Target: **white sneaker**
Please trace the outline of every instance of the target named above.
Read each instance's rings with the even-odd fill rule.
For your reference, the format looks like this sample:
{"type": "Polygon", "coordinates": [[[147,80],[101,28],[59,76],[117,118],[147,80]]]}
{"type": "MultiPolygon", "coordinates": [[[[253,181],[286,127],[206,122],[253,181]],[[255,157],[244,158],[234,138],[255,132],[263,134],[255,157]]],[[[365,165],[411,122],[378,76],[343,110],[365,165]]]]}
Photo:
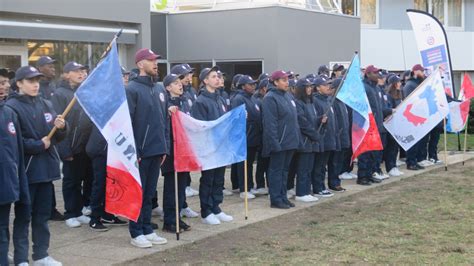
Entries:
{"type": "Polygon", "coordinates": [[[389,172],[389,175],[392,176],[397,177],[401,175],[396,167],[392,168],[389,172]]]}
{"type": "Polygon", "coordinates": [[[82,224],[89,224],[91,219],[90,218],[90,217],[82,215],[83,216],[76,217],[76,220],[82,224]]]}
{"type": "Polygon", "coordinates": [[[434,165],[434,163],[428,160],[424,160],[420,162],[417,164],[421,164],[420,165],[425,167],[434,165]]]}
{"type": "Polygon", "coordinates": [[[267,195],[268,193],[268,189],[266,188],[259,188],[254,191],[256,191],[255,193],[251,192],[255,195],[267,195]]]}
{"type": "Polygon", "coordinates": [[[188,197],[193,197],[194,195],[194,194],[191,187],[187,186],[185,189],[185,196],[188,197]]]}
{"type": "Polygon", "coordinates": [[[164,212],[162,208],[161,207],[157,207],[153,209],[152,210],[152,216],[158,216],[162,218],[164,217],[164,212]]]}
{"type": "Polygon", "coordinates": [[[205,224],[212,225],[217,225],[221,223],[219,219],[213,214],[212,213],[207,216],[208,217],[202,218],[202,222],[205,224]]]}
{"type": "Polygon", "coordinates": [[[62,266],[62,263],[56,260],[49,256],[48,256],[44,258],[33,262],[33,265],[36,266],[62,266]]]}
{"type": "Polygon", "coordinates": [[[247,199],[254,199],[255,197],[255,195],[249,192],[242,192],[241,191],[240,196],[241,199],[245,199],[245,195],[247,194],[247,199]]]}
{"type": "Polygon", "coordinates": [[[86,216],[88,216],[92,214],[92,211],[90,206],[84,206],[82,209],[82,214],[86,216]]]}
{"type": "Polygon", "coordinates": [[[145,238],[150,242],[155,245],[162,245],[167,243],[167,239],[163,238],[159,236],[156,233],[153,233],[145,235],[145,238]]]}
{"type": "Polygon", "coordinates": [[[81,223],[75,218],[70,218],[65,221],[66,225],[70,228],[76,228],[81,226],[81,223]]]}
{"type": "Polygon", "coordinates": [[[10,253],[9,252],[7,256],[8,260],[8,264],[14,264],[14,262],[13,255],[10,253]]]}
{"type": "Polygon", "coordinates": [[[344,180],[349,180],[353,179],[353,177],[350,173],[346,172],[342,173],[344,174],[339,175],[339,179],[344,180]]]}
{"type": "Polygon", "coordinates": [[[295,196],[296,196],[296,192],[295,189],[291,189],[286,192],[292,195],[295,196]]]}
{"type": "Polygon", "coordinates": [[[140,235],[135,238],[132,238],[131,240],[131,244],[134,246],[141,248],[148,248],[152,247],[152,243],[143,235],[140,235]]]}
{"type": "Polygon", "coordinates": [[[397,166],[397,169],[396,167],[397,171],[400,175],[404,175],[404,172],[400,171],[400,170],[397,166]]]}
{"type": "Polygon", "coordinates": [[[432,163],[433,163],[433,165],[441,164],[444,162],[438,159],[432,159],[434,158],[428,160],[432,163]]]}
{"type": "Polygon", "coordinates": [[[222,222],[229,222],[233,221],[233,217],[229,215],[228,215],[221,211],[220,213],[215,215],[215,217],[221,221],[222,222]]]}
{"type": "Polygon", "coordinates": [[[295,199],[296,201],[305,202],[314,202],[320,200],[316,197],[314,197],[310,195],[306,195],[304,196],[300,196],[302,197],[296,196],[295,199]]]}
{"type": "Polygon", "coordinates": [[[181,217],[194,218],[198,217],[199,215],[198,213],[194,211],[189,207],[188,207],[184,209],[182,209],[180,213],[181,217]]]}
{"type": "Polygon", "coordinates": [[[396,162],[396,166],[398,167],[407,164],[405,162],[401,160],[397,160],[396,162]]]}
{"type": "Polygon", "coordinates": [[[357,179],[358,178],[357,174],[350,172],[349,174],[354,178],[352,179],[357,179]]]}
{"type": "Polygon", "coordinates": [[[199,195],[199,191],[194,189],[191,187],[190,186],[191,192],[192,192],[194,196],[198,196],[199,195]]]}
{"type": "Polygon", "coordinates": [[[372,177],[375,179],[380,180],[384,180],[385,178],[381,175],[379,173],[375,172],[376,173],[373,173],[372,177]]]}
{"type": "MultiPolygon", "coordinates": [[[[23,263],[19,263],[18,266],[29,266],[28,262],[21,262],[23,263]]],[[[10,264],[15,264],[13,262],[10,264]]]]}
{"type": "Polygon", "coordinates": [[[254,195],[257,195],[258,194],[258,190],[253,188],[252,189],[251,188],[249,192],[254,195]]]}
{"type": "Polygon", "coordinates": [[[233,192],[227,189],[223,189],[223,195],[225,196],[229,196],[233,195],[233,192]]]}

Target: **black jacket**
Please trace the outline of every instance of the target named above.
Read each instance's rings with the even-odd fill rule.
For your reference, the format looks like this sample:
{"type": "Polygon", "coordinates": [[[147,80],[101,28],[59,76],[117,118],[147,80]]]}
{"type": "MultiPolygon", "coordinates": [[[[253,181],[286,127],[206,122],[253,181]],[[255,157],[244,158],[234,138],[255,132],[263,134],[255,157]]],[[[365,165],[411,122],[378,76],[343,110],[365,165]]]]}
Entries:
{"type": "Polygon", "coordinates": [[[94,125],[92,130],[88,141],[86,147],[86,152],[88,156],[92,159],[96,157],[106,157],[107,155],[107,148],[108,144],[106,140],[103,136],[98,128],[94,125]]]}
{"type": "Polygon", "coordinates": [[[380,92],[378,88],[376,83],[372,81],[367,78],[365,78],[363,82],[369,103],[379,132],[380,133],[386,132],[384,127],[383,124],[383,112],[382,103],[380,99],[379,92],[380,92]]]}
{"type": "Polygon", "coordinates": [[[227,112],[226,104],[224,99],[220,96],[219,92],[211,93],[204,88],[200,92],[200,93],[197,99],[191,109],[191,116],[197,120],[208,121],[216,120],[225,113],[227,112]]]}
{"type": "Polygon", "coordinates": [[[167,113],[167,95],[162,86],[153,82],[150,76],[139,76],[131,80],[126,88],[126,92],[132,123],[137,151],[138,158],[146,158],[154,156],[159,156],[169,154],[170,147],[169,138],[169,117],[167,113]]]}
{"type": "Polygon", "coordinates": [[[321,143],[319,148],[319,152],[335,151],[339,149],[336,139],[336,127],[337,123],[334,107],[330,105],[331,97],[315,93],[313,97],[313,104],[315,107],[318,114],[318,121],[321,121],[324,114],[326,114],[328,118],[326,123],[321,127],[321,131],[319,132],[321,136],[321,143]]]}
{"type": "Polygon", "coordinates": [[[262,156],[267,157],[272,153],[277,152],[298,149],[300,140],[300,129],[298,124],[296,104],[292,97],[289,93],[270,86],[269,90],[263,99],[262,107],[263,129],[263,134],[262,139],[263,145],[262,152],[262,156]]]}
{"type": "MultiPolygon", "coordinates": [[[[85,147],[89,138],[90,133],[92,129],[92,123],[80,105],[77,102],[72,108],[66,118],[69,128],[69,132],[66,138],[56,146],[61,159],[66,159],[80,153],[85,152],[85,147]]],[[[67,81],[63,81],[59,87],[55,91],[51,99],[54,108],[57,114],[62,114],[70,102],[74,97],[74,93],[77,88],[72,88],[67,81]]]]}
{"type": "Polygon", "coordinates": [[[298,122],[300,129],[300,143],[298,151],[301,152],[318,152],[320,144],[320,136],[317,130],[319,126],[318,115],[316,109],[311,101],[304,101],[300,99],[296,101],[297,110],[298,122]]]}
{"type": "Polygon", "coordinates": [[[35,183],[50,182],[61,178],[60,169],[60,159],[55,145],[61,142],[67,136],[67,127],[61,130],[57,130],[51,141],[51,146],[46,150],[41,139],[49,134],[54,125],[54,121],[57,115],[51,103],[41,97],[34,97],[13,93],[6,104],[13,109],[17,114],[21,129],[26,164],[25,169],[29,184],[35,183]]]}
{"type": "Polygon", "coordinates": [[[405,98],[415,90],[424,80],[423,78],[415,78],[411,77],[406,83],[402,90],[403,98],[405,98]]]}
{"type": "Polygon", "coordinates": [[[6,106],[4,101],[0,101],[0,138],[2,141],[2,147],[0,151],[0,205],[8,204],[19,201],[28,205],[30,201],[28,186],[28,182],[24,168],[24,158],[23,151],[22,134],[17,115],[10,107],[6,106]]]}
{"type": "Polygon", "coordinates": [[[340,149],[346,149],[351,148],[351,126],[349,116],[348,108],[343,102],[336,98],[334,102],[334,109],[337,119],[337,123],[336,127],[337,131],[336,139],[338,142],[340,149]]]}
{"type": "Polygon", "coordinates": [[[231,109],[235,108],[243,104],[245,104],[247,115],[246,129],[247,133],[247,147],[257,147],[261,146],[262,138],[262,120],[260,107],[257,100],[250,94],[243,91],[241,91],[231,100],[231,109]]]}

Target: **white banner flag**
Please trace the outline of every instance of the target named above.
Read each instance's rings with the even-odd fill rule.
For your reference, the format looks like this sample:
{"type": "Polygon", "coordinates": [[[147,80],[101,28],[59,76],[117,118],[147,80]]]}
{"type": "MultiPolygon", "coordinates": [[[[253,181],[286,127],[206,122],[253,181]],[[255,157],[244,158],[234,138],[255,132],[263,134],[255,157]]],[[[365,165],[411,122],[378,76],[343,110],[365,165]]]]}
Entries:
{"type": "Polygon", "coordinates": [[[449,114],[449,107],[441,78],[440,71],[436,70],[405,99],[396,109],[395,113],[384,122],[385,127],[396,140],[404,150],[408,150],[427,134],[449,114]]]}

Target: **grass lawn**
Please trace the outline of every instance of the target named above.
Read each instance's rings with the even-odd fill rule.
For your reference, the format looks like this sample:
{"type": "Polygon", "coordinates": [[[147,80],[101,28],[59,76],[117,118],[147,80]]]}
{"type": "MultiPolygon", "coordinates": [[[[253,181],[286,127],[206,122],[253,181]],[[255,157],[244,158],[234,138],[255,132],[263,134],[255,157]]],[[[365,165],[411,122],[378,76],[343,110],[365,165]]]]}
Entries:
{"type": "Polygon", "coordinates": [[[337,200],[325,203],[293,213],[224,233],[193,243],[126,263],[126,265],[189,264],[269,265],[350,264],[418,265],[423,264],[448,265],[474,265],[474,161],[470,160],[465,166],[457,165],[448,171],[435,171],[371,189],[367,191],[337,200]]]}
{"type": "MultiPolygon", "coordinates": [[[[458,138],[456,134],[447,134],[447,143],[448,151],[458,151],[458,138]]],[[[474,135],[472,134],[468,134],[467,139],[467,150],[474,151],[474,135]]],[[[444,134],[442,134],[438,145],[438,150],[443,152],[444,148],[444,134]]],[[[463,151],[464,147],[464,133],[460,134],[459,135],[461,146],[461,151],[463,151]]]]}

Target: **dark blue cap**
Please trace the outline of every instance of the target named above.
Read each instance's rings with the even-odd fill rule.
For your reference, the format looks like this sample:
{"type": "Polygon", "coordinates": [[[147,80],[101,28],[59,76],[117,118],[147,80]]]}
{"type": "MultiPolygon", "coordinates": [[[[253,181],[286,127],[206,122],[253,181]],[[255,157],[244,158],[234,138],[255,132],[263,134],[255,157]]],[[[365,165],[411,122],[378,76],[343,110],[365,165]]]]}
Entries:
{"type": "Polygon", "coordinates": [[[256,84],[257,82],[258,81],[251,79],[253,78],[248,75],[242,75],[239,79],[237,83],[237,86],[248,84],[256,84]]]}
{"type": "Polygon", "coordinates": [[[121,71],[122,75],[130,74],[130,70],[129,72],[125,67],[121,66],[121,71]]]}
{"type": "Polygon", "coordinates": [[[235,74],[232,80],[232,84],[235,86],[237,86],[237,84],[239,80],[242,75],[243,74],[235,74]]]}
{"type": "Polygon", "coordinates": [[[322,65],[320,66],[319,66],[318,70],[318,74],[320,74],[329,73],[330,71],[328,66],[326,65],[322,65]]]}
{"type": "Polygon", "coordinates": [[[338,64],[337,63],[333,65],[333,71],[343,71],[345,69],[344,65],[338,64]]]}
{"type": "Polygon", "coordinates": [[[259,75],[258,80],[261,81],[264,79],[269,78],[270,75],[267,73],[263,73],[259,75]]]}
{"type": "Polygon", "coordinates": [[[51,64],[57,61],[48,56],[43,56],[41,57],[40,57],[36,64],[38,67],[43,66],[47,64],[51,64]]]}
{"type": "Polygon", "coordinates": [[[215,66],[211,68],[205,68],[201,70],[199,77],[200,80],[203,81],[208,76],[210,72],[215,71],[217,72],[219,69],[219,67],[217,66],[215,66]]]}
{"type": "Polygon", "coordinates": [[[66,73],[70,72],[71,71],[75,71],[81,69],[86,69],[86,67],[74,61],[69,61],[71,62],[66,63],[63,68],[63,72],[66,73]]]}
{"type": "Polygon", "coordinates": [[[305,78],[311,80],[315,79],[317,76],[316,74],[308,74],[308,76],[307,74],[305,78]]]}
{"type": "Polygon", "coordinates": [[[288,80],[289,84],[289,87],[295,87],[297,82],[295,79],[290,79],[288,80]]]}
{"type": "Polygon", "coordinates": [[[182,76],[183,75],[170,74],[166,76],[165,77],[163,81],[164,88],[168,86],[175,81],[181,78],[182,76]]]}
{"type": "Polygon", "coordinates": [[[16,80],[19,81],[25,79],[31,79],[31,78],[44,76],[43,74],[39,72],[36,68],[29,66],[25,66],[20,68],[16,71],[15,76],[16,80]]]}
{"type": "Polygon", "coordinates": [[[12,71],[6,68],[1,68],[0,71],[0,76],[6,77],[10,79],[13,79],[15,76],[15,72],[12,71]]]}
{"type": "Polygon", "coordinates": [[[312,81],[311,83],[310,79],[306,78],[302,78],[297,81],[296,86],[298,88],[304,88],[308,86],[311,86],[312,85],[312,81]]]}
{"type": "Polygon", "coordinates": [[[322,75],[314,79],[313,83],[315,86],[328,85],[330,84],[330,79],[325,76],[322,75]]]}
{"type": "Polygon", "coordinates": [[[173,66],[170,71],[172,74],[181,75],[185,75],[194,72],[192,68],[190,68],[188,64],[180,64],[173,66]]]}
{"type": "Polygon", "coordinates": [[[264,87],[268,87],[269,81],[269,79],[268,78],[264,78],[264,79],[260,81],[257,87],[257,89],[260,89],[264,87]]]}
{"type": "Polygon", "coordinates": [[[387,80],[387,84],[389,84],[390,85],[398,82],[402,80],[396,75],[392,75],[390,76],[389,76],[387,80]]]}

